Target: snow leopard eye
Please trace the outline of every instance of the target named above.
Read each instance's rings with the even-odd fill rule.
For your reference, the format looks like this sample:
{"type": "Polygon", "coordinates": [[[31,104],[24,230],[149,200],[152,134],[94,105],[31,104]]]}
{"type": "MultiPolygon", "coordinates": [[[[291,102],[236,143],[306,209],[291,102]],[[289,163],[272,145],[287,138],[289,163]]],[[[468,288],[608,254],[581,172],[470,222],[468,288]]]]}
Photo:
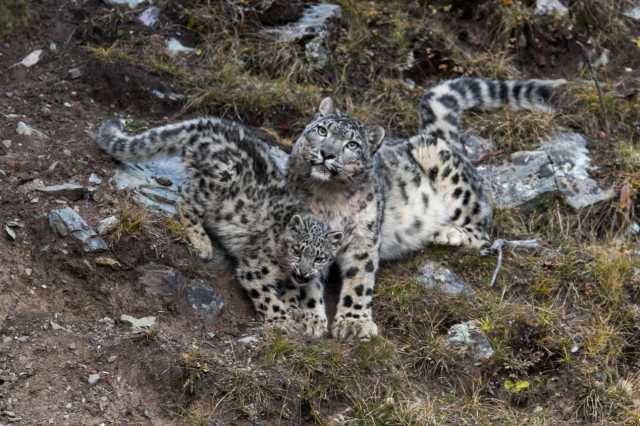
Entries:
{"type": "Polygon", "coordinates": [[[322,126],[318,126],[316,129],[316,132],[322,137],[326,137],[328,132],[326,128],[322,126]]]}
{"type": "Polygon", "coordinates": [[[360,147],[360,146],[357,142],[353,141],[349,141],[351,142],[347,143],[346,148],[350,150],[355,151],[359,149],[360,147]]]}

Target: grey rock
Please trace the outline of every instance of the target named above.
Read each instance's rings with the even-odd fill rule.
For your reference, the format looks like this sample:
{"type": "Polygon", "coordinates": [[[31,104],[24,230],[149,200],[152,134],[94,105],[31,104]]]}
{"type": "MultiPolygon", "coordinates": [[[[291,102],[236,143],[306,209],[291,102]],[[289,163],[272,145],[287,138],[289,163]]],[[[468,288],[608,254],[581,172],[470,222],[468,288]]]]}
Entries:
{"type": "Polygon", "coordinates": [[[35,188],[37,191],[51,195],[59,197],[67,197],[73,200],[79,200],[85,198],[85,196],[91,192],[90,189],[82,185],[75,183],[71,182],[57,185],[43,186],[35,188]]]}
{"type": "Polygon", "coordinates": [[[570,207],[578,209],[603,201],[611,199],[615,194],[612,189],[604,190],[588,175],[591,168],[589,154],[584,137],[575,133],[557,132],[546,139],[538,150],[517,152],[511,155],[511,163],[495,166],[479,166],[478,171],[489,189],[498,208],[514,208],[535,199],[544,193],[559,192],[570,207]]]}
{"type": "Polygon", "coordinates": [[[425,285],[425,287],[432,289],[439,289],[445,293],[453,296],[462,295],[470,296],[475,294],[474,289],[470,287],[456,274],[442,265],[436,262],[428,261],[420,270],[418,281],[425,285]]]}
{"type": "Polygon", "coordinates": [[[194,48],[187,47],[183,45],[180,41],[175,38],[172,38],[166,41],[166,48],[168,55],[174,57],[182,53],[190,53],[195,52],[194,48]]]}
{"type": "Polygon", "coordinates": [[[640,20],[640,2],[623,13],[625,14],[624,15],[635,20],[640,20]]]}
{"type": "Polygon", "coordinates": [[[238,339],[238,342],[247,345],[254,345],[258,343],[260,339],[257,335],[247,335],[249,336],[245,336],[238,339]]]}
{"type": "Polygon", "coordinates": [[[147,294],[157,297],[164,303],[175,304],[179,306],[187,306],[199,317],[209,323],[215,322],[220,314],[224,306],[224,300],[221,294],[207,282],[199,279],[188,279],[178,271],[172,268],[160,265],[152,264],[144,266],[140,280],[147,294]]]}
{"type": "Polygon", "coordinates": [[[132,316],[126,314],[122,314],[120,318],[120,322],[126,323],[131,326],[133,332],[139,332],[148,330],[154,327],[156,323],[156,316],[151,316],[140,318],[136,318],[132,316]]]}
{"type": "Polygon", "coordinates": [[[15,231],[10,227],[7,225],[5,225],[4,228],[5,232],[9,238],[13,241],[15,241],[17,236],[16,235],[15,231]]]}
{"type": "Polygon", "coordinates": [[[93,252],[107,250],[108,248],[104,240],[98,237],[95,231],[85,222],[83,218],[70,207],[66,207],[61,209],[55,210],[50,213],[48,218],[50,227],[59,235],[65,237],[70,236],[84,243],[84,250],[88,252],[93,252]]]}
{"type": "Polygon", "coordinates": [[[30,53],[18,63],[13,65],[13,66],[20,65],[25,66],[23,67],[29,68],[37,64],[40,60],[44,51],[42,49],[39,49],[35,50],[30,53]]]}
{"type": "Polygon", "coordinates": [[[134,8],[145,2],[147,0],[106,0],[106,3],[111,5],[114,6],[121,6],[125,5],[131,8],[134,8]]]}
{"type": "Polygon", "coordinates": [[[96,225],[96,230],[99,235],[105,235],[111,232],[116,229],[120,221],[116,216],[110,216],[106,218],[99,221],[96,225]]]}
{"type": "Polygon", "coordinates": [[[81,77],[82,75],[82,69],[79,67],[75,67],[70,69],[69,68],[68,74],[70,79],[77,79],[81,77]]]}
{"type": "Polygon", "coordinates": [[[322,69],[326,67],[329,62],[329,51],[326,46],[326,40],[327,36],[325,32],[315,37],[305,45],[305,56],[312,69],[322,69]]]}
{"type": "Polygon", "coordinates": [[[146,9],[138,16],[138,20],[144,25],[150,28],[152,28],[157,25],[160,13],[160,9],[155,6],[151,6],[146,9]]]}
{"type": "Polygon", "coordinates": [[[168,100],[176,102],[182,100],[186,98],[186,96],[184,95],[169,91],[164,92],[157,89],[152,89],[151,94],[163,100],[168,100]]]}
{"type": "Polygon", "coordinates": [[[43,139],[47,139],[48,137],[46,134],[32,127],[21,121],[17,123],[16,132],[20,135],[29,136],[33,136],[38,137],[43,139]]]}
{"type": "Polygon", "coordinates": [[[453,325],[448,331],[447,336],[447,341],[450,347],[455,350],[470,354],[474,361],[478,362],[486,360],[492,357],[495,352],[486,336],[480,329],[476,321],[469,321],[453,325]]]}
{"type": "Polygon", "coordinates": [[[549,161],[547,154],[542,151],[524,151],[511,154],[511,163],[498,166],[479,166],[478,171],[485,183],[485,187],[489,188],[497,208],[503,209],[516,207],[534,199],[545,193],[554,191],[557,189],[553,175],[553,170],[549,161]]]}
{"type": "Polygon", "coordinates": [[[552,15],[556,14],[562,16],[568,14],[568,8],[558,0],[537,0],[535,13],[539,15],[552,15]]]}
{"type": "Polygon", "coordinates": [[[117,170],[114,177],[117,190],[127,189],[132,192],[135,201],[151,210],[171,217],[177,213],[175,204],[179,196],[179,187],[186,178],[185,168],[180,158],[175,157],[165,159],[148,161],[139,163],[122,163],[117,170]],[[168,187],[160,184],[154,177],[162,176],[170,180],[172,184],[168,187]]]}
{"type": "Polygon", "coordinates": [[[102,183],[102,178],[100,178],[97,174],[93,173],[89,176],[88,181],[88,182],[92,184],[99,185],[102,183]]]}
{"type": "Polygon", "coordinates": [[[602,189],[589,175],[589,171],[593,169],[586,145],[587,141],[582,135],[575,133],[562,133],[558,132],[548,138],[546,143],[541,146],[542,150],[547,153],[555,171],[554,175],[559,189],[567,203],[575,209],[583,208],[599,202],[611,199],[616,195],[614,189],[602,189]]]}
{"type": "Polygon", "coordinates": [[[464,155],[472,162],[477,162],[484,158],[486,155],[495,149],[495,146],[492,141],[473,134],[466,134],[462,136],[462,145],[464,149],[464,155]]]}
{"type": "Polygon", "coordinates": [[[216,320],[220,314],[224,306],[224,301],[222,297],[214,288],[208,287],[204,281],[200,280],[195,280],[190,282],[186,289],[186,297],[187,301],[194,311],[199,314],[202,318],[212,322],[216,320]]]}
{"type": "Polygon", "coordinates": [[[9,149],[11,147],[12,143],[12,141],[10,140],[4,140],[3,139],[2,144],[6,149],[9,149]]]}
{"type": "Polygon", "coordinates": [[[98,383],[100,381],[101,377],[102,376],[98,373],[93,373],[95,374],[90,374],[88,378],[88,382],[90,385],[94,385],[98,383]]]}
{"type": "Polygon", "coordinates": [[[321,3],[313,5],[307,8],[300,19],[296,22],[278,27],[263,30],[263,34],[267,35],[280,41],[290,42],[300,40],[306,37],[318,35],[324,31],[328,31],[332,20],[339,20],[342,16],[342,8],[336,4],[321,3]]]}

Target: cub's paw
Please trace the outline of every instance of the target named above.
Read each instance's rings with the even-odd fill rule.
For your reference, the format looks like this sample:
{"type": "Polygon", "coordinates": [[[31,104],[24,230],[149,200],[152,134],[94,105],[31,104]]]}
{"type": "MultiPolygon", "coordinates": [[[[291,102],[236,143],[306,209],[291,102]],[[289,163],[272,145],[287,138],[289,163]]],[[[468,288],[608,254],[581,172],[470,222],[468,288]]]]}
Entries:
{"type": "Polygon", "coordinates": [[[298,309],[289,309],[276,316],[265,318],[265,325],[269,328],[276,329],[287,334],[296,334],[298,335],[307,334],[307,327],[305,323],[305,313],[298,309]]]}
{"type": "Polygon", "coordinates": [[[335,338],[343,340],[360,339],[368,339],[378,335],[378,326],[369,318],[354,318],[341,315],[335,318],[332,328],[332,334],[335,338]]]}
{"type": "Polygon", "coordinates": [[[304,328],[304,334],[311,337],[318,338],[324,336],[328,331],[328,322],[326,316],[322,316],[317,314],[312,314],[306,313],[304,318],[302,321],[302,325],[304,328]]]}
{"type": "Polygon", "coordinates": [[[265,327],[277,330],[286,333],[284,334],[296,335],[304,333],[305,329],[303,325],[297,320],[288,316],[281,317],[275,318],[270,318],[265,320],[265,327]]]}

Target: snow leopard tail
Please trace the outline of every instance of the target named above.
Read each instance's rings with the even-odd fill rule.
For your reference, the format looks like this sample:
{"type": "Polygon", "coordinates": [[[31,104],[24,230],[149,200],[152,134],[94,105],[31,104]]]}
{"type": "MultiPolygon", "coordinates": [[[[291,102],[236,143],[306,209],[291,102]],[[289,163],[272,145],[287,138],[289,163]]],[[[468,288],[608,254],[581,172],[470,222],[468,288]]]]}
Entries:
{"type": "Polygon", "coordinates": [[[555,88],[565,84],[566,80],[561,79],[555,80],[488,80],[477,78],[462,77],[456,79],[445,81],[428,90],[422,97],[418,108],[421,133],[434,134],[443,138],[450,138],[457,135],[460,130],[460,116],[466,110],[475,108],[489,110],[507,106],[514,110],[525,110],[543,112],[554,112],[549,102],[555,88]],[[454,136],[448,133],[454,131],[454,136]]]}
{"type": "Polygon", "coordinates": [[[238,141],[247,138],[246,130],[242,125],[227,120],[215,118],[199,118],[157,127],[136,135],[131,135],[127,133],[122,122],[118,120],[109,120],[102,124],[98,130],[96,140],[101,149],[120,161],[129,161],[142,160],[177,155],[184,157],[188,148],[203,141],[209,141],[222,144],[227,141],[238,141]]]}

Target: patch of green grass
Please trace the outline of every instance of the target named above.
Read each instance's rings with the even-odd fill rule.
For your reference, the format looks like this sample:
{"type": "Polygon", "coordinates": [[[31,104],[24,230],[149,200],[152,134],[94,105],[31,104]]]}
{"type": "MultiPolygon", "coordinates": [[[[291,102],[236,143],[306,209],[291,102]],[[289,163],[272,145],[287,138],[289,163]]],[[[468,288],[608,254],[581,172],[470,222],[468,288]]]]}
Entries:
{"type": "Polygon", "coordinates": [[[27,0],[4,0],[0,5],[0,38],[6,37],[19,28],[26,26],[29,20],[29,4],[27,0]]]}

